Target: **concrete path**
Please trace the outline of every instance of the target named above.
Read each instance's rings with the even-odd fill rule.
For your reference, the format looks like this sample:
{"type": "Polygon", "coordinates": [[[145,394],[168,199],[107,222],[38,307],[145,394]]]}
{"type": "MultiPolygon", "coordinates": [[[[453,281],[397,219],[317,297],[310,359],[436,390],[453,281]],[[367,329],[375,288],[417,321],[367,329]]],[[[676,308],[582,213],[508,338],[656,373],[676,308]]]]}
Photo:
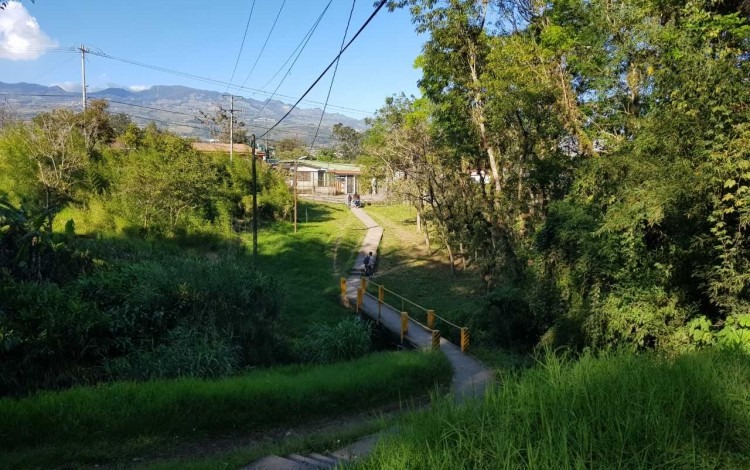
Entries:
{"type": "MultiPolygon", "coordinates": [[[[379,435],[367,436],[344,448],[327,455],[311,454],[304,456],[295,454],[285,457],[269,456],[243,468],[243,470],[293,470],[311,468],[333,468],[352,463],[367,456],[376,445],[379,435]]],[[[452,392],[458,401],[471,397],[481,396],[488,385],[494,381],[492,371],[477,360],[461,352],[460,348],[441,338],[440,349],[446,356],[453,367],[452,392]]],[[[367,229],[360,251],[347,281],[346,300],[352,305],[356,305],[357,290],[360,285],[364,258],[368,252],[376,253],[383,234],[383,228],[367,215],[363,209],[351,208],[352,212],[363,222],[367,229]]],[[[405,340],[417,348],[431,348],[432,334],[411,319],[405,340]]],[[[388,305],[383,305],[380,314],[380,324],[395,334],[400,335],[401,321],[401,313],[388,305]]],[[[378,301],[376,297],[366,294],[363,299],[363,305],[360,311],[374,320],[378,321],[378,301]]]]}
{"type": "MultiPolygon", "coordinates": [[[[460,348],[443,338],[440,345],[440,349],[447,357],[454,369],[452,384],[452,391],[458,400],[468,397],[482,395],[485,389],[494,379],[492,371],[477,360],[461,352],[460,348]]],[[[363,209],[353,208],[352,211],[362,222],[368,228],[351,274],[347,279],[347,287],[346,296],[351,305],[356,305],[357,290],[361,283],[360,279],[365,255],[370,252],[376,253],[383,234],[383,228],[376,223],[363,209]]],[[[431,348],[432,334],[417,323],[410,319],[408,330],[405,340],[417,348],[431,348]]],[[[391,332],[400,335],[401,327],[401,312],[387,305],[382,305],[380,323],[391,332]]],[[[377,321],[378,317],[378,299],[367,293],[363,299],[362,312],[377,321]]]]}

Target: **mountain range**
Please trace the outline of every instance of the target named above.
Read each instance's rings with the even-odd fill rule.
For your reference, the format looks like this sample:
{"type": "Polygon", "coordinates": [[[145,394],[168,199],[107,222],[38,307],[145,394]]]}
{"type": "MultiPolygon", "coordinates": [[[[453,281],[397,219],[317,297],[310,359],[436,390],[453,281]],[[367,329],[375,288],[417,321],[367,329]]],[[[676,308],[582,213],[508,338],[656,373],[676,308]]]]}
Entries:
{"type": "MultiPolygon", "coordinates": [[[[87,94],[87,99],[103,99],[108,101],[110,113],[125,113],[137,124],[144,125],[153,120],[159,127],[183,136],[204,139],[210,139],[209,130],[200,122],[201,112],[214,115],[220,106],[227,110],[231,107],[229,97],[219,92],[182,86],[160,85],[137,91],[120,88],[109,88],[87,94]]],[[[30,83],[17,83],[13,84],[0,82],[0,105],[8,108],[11,113],[23,120],[28,120],[39,113],[62,107],[81,110],[81,93],[68,92],[58,86],[47,86],[30,83]]],[[[279,100],[260,101],[249,98],[235,98],[234,103],[236,122],[245,122],[248,133],[263,134],[268,127],[281,119],[292,106],[279,100]]],[[[290,137],[296,137],[310,143],[316,131],[322,110],[318,108],[297,108],[268,135],[274,140],[290,137]]],[[[339,122],[360,131],[366,128],[365,121],[341,114],[325,112],[315,146],[324,146],[330,143],[332,127],[339,122]]]]}

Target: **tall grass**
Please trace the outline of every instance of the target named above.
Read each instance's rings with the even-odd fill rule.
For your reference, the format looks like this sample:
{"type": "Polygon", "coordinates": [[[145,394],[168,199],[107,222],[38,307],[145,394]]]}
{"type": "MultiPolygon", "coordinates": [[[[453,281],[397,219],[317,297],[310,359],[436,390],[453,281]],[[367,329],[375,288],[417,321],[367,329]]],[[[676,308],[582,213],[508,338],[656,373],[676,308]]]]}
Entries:
{"type": "Polygon", "coordinates": [[[283,424],[389,403],[407,397],[426,393],[438,383],[448,383],[451,375],[450,367],[442,355],[431,353],[386,353],[372,355],[357,361],[327,366],[310,367],[294,366],[255,372],[239,377],[215,381],[193,379],[165,380],[142,383],[123,382],[95,387],[80,387],[61,392],[45,392],[28,398],[0,400],[0,451],[32,447],[41,443],[48,445],[82,442],[112,441],[159,436],[185,436],[205,432],[255,431],[283,424]]]}
{"type": "Polygon", "coordinates": [[[670,468],[750,468],[750,358],[744,354],[711,351],[686,355],[673,361],[651,356],[616,355],[597,359],[589,355],[572,364],[550,355],[538,368],[519,377],[511,377],[481,400],[461,405],[448,401],[435,405],[432,410],[409,417],[400,432],[380,444],[363,468],[423,468],[428,469],[497,468],[518,469],[626,468],[643,469],[670,468]]]}

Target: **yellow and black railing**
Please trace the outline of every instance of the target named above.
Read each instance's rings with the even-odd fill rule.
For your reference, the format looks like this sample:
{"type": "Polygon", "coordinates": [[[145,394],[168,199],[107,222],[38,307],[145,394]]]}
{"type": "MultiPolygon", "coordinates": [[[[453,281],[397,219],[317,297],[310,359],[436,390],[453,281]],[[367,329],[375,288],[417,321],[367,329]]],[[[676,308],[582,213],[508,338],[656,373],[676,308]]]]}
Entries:
{"type": "Polygon", "coordinates": [[[357,295],[356,300],[356,308],[357,312],[361,311],[365,295],[369,294],[378,301],[377,322],[380,323],[383,305],[387,305],[393,309],[401,312],[401,341],[408,333],[409,319],[431,334],[431,344],[433,349],[439,349],[441,333],[437,323],[444,324],[454,329],[459,333],[461,352],[467,352],[470,342],[469,328],[458,325],[436,314],[434,310],[426,308],[404,297],[380,284],[374,282],[365,277],[361,277],[358,285],[341,277],[340,284],[342,298],[346,298],[348,284],[356,288],[357,295]],[[424,318],[424,323],[420,322],[414,314],[410,315],[409,311],[419,314],[419,318],[424,318]],[[377,295],[370,293],[368,289],[375,290],[372,288],[377,288],[377,295]],[[397,307],[400,302],[400,311],[397,307]],[[391,298],[386,300],[386,295],[391,298]]]}

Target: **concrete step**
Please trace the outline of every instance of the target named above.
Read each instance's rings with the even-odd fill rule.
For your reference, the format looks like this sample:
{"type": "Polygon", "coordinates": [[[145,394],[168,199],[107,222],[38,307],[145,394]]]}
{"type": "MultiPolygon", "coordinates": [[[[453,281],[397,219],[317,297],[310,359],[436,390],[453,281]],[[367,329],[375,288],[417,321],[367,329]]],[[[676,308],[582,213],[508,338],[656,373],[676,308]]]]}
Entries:
{"type": "Polygon", "coordinates": [[[308,456],[304,456],[297,454],[290,454],[287,458],[294,461],[298,462],[307,466],[306,468],[330,468],[331,466],[316,459],[312,458],[308,456]]]}
{"type": "Polygon", "coordinates": [[[242,468],[241,470],[309,470],[311,466],[285,458],[273,455],[258,460],[247,466],[242,468]]]}
{"type": "Polygon", "coordinates": [[[330,467],[329,468],[335,467],[338,463],[338,461],[336,458],[329,456],[316,453],[312,453],[307,456],[313,458],[315,458],[314,459],[323,463],[327,463],[330,467]]]}

